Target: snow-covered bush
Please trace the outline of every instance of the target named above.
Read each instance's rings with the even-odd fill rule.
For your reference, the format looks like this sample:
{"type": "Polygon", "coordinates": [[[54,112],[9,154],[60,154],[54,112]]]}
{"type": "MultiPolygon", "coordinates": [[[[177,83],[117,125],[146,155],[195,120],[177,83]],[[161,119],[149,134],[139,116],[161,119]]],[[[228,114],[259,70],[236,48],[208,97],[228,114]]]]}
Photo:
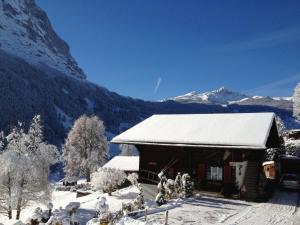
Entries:
{"type": "Polygon", "coordinates": [[[144,209],[145,207],[145,205],[143,204],[145,204],[143,192],[142,186],[139,183],[138,185],[139,193],[137,197],[135,198],[133,202],[134,208],[139,209],[144,209]]]}
{"type": "Polygon", "coordinates": [[[285,154],[285,153],[284,149],[278,148],[269,148],[268,150],[267,148],[266,160],[269,161],[276,160],[281,156],[279,155],[285,154]]]}
{"type": "Polygon", "coordinates": [[[156,204],[159,206],[160,206],[166,203],[165,196],[166,194],[165,185],[167,181],[167,179],[164,174],[162,170],[158,175],[158,176],[160,180],[157,186],[158,190],[158,193],[155,199],[156,204]]]}
{"type": "Polygon", "coordinates": [[[97,203],[96,202],[95,210],[98,217],[103,214],[108,213],[109,207],[107,203],[106,205],[106,199],[105,197],[101,197],[97,203]]]}
{"type": "Polygon", "coordinates": [[[189,174],[187,173],[186,173],[182,175],[182,179],[183,191],[183,197],[190,197],[192,195],[193,191],[193,187],[194,185],[189,174]]]}
{"type": "Polygon", "coordinates": [[[80,207],[80,203],[78,202],[70,202],[66,207],[66,209],[70,216],[75,213],[76,213],[77,209],[80,207]]]}
{"type": "Polygon", "coordinates": [[[109,211],[109,207],[107,203],[106,205],[106,199],[105,197],[101,197],[98,202],[97,202],[95,207],[96,215],[97,218],[94,218],[87,222],[87,225],[91,225],[108,224],[113,224],[112,222],[113,218],[111,213],[109,211]]]}
{"type": "Polygon", "coordinates": [[[85,175],[88,182],[90,182],[90,175],[100,166],[104,164],[108,156],[108,143],[107,139],[105,135],[105,128],[103,122],[96,116],[89,117],[84,115],[75,121],[74,125],[69,133],[64,146],[63,151],[63,157],[65,161],[65,170],[67,177],[85,175]]]}
{"type": "Polygon", "coordinates": [[[132,201],[127,203],[122,203],[122,207],[121,214],[123,215],[127,215],[135,210],[141,210],[145,208],[145,204],[143,192],[142,187],[139,183],[138,185],[139,193],[137,197],[132,201]]]}
{"type": "Polygon", "coordinates": [[[175,181],[171,179],[167,179],[166,183],[165,184],[166,195],[168,199],[171,199],[175,197],[175,181]]]}
{"type": "Polygon", "coordinates": [[[101,191],[106,192],[110,195],[112,194],[112,193],[116,188],[124,183],[127,177],[125,173],[125,172],[122,171],[117,169],[109,168],[99,168],[98,171],[94,172],[92,175],[92,185],[98,189],[103,190],[101,191]]]}
{"type": "Polygon", "coordinates": [[[182,191],[182,179],[181,174],[179,171],[175,178],[175,185],[174,189],[175,187],[175,191],[177,195],[178,197],[182,191]]]}
{"type": "Polygon", "coordinates": [[[52,209],[44,210],[43,210],[39,207],[37,207],[34,211],[32,216],[27,220],[27,224],[40,224],[48,222],[49,218],[50,220],[51,215],[51,211],[48,211],[52,209]]]}
{"type": "Polygon", "coordinates": [[[286,155],[300,157],[300,140],[288,139],[286,139],[285,142],[285,147],[286,153],[285,153],[286,155]]]}
{"type": "Polygon", "coordinates": [[[138,186],[138,179],[139,177],[137,173],[130,173],[127,177],[127,179],[131,184],[136,186],[137,184],[138,186]]]}
{"type": "Polygon", "coordinates": [[[64,210],[61,206],[60,208],[53,211],[52,215],[45,225],[80,225],[79,220],[79,218],[76,213],[77,209],[80,207],[80,203],[76,202],[70,202],[66,207],[64,210]]]}

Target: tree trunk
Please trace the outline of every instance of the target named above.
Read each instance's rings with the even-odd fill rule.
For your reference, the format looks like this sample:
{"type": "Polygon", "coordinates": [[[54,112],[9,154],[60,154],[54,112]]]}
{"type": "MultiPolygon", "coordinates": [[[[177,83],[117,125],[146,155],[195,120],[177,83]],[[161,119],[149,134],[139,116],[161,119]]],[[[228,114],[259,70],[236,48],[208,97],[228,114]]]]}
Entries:
{"type": "Polygon", "coordinates": [[[89,167],[87,167],[86,170],[86,178],[87,182],[90,182],[91,180],[91,175],[89,167]]]}
{"type": "Polygon", "coordinates": [[[9,198],[8,213],[7,211],[9,219],[12,219],[12,208],[11,204],[12,200],[11,198],[12,198],[11,194],[12,196],[11,191],[11,180],[10,173],[8,173],[8,192],[9,198]]]}
{"type": "Polygon", "coordinates": [[[19,220],[20,218],[21,210],[22,202],[22,198],[24,183],[25,182],[23,178],[20,184],[20,193],[17,200],[17,208],[16,219],[19,220]]]}
{"type": "Polygon", "coordinates": [[[19,220],[20,219],[21,209],[21,203],[22,199],[20,198],[19,197],[17,207],[16,220],[19,220]]]}
{"type": "Polygon", "coordinates": [[[12,211],[11,206],[9,206],[8,211],[8,218],[11,219],[12,219],[12,211]]]}

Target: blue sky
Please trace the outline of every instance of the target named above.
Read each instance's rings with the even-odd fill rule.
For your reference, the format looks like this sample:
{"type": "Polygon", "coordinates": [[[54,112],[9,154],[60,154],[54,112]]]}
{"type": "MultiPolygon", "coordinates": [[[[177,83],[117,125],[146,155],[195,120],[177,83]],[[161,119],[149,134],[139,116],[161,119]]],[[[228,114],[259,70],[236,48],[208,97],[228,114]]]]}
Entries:
{"type": "Polygon", "coordinates": [[[300,80],[300,1],[296,0],[283,1],[279,0],[223,1],[175,0],[47,0],[36,0],[39,6],[46,11],[56,32],[70,45],[72,54],[87,75],[89,80],[118,93],[124,95],[147,100],[156,100],[179,95],[195,90],[200,92],[215,89],[221,86],[225,86],[231,89],[254,95],[287,96],[291,95],[294,87],[300,80]]]}

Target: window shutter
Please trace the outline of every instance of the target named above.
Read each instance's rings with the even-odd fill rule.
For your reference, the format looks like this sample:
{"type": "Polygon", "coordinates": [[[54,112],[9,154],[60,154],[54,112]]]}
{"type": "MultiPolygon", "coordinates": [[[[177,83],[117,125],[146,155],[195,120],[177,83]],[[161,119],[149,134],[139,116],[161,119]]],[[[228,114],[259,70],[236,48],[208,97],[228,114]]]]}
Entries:
{"type": "Polygon", "coordinates": [[[226,184],[231,183],[231,167],[229,166],[224,166],[224,183],[226,184]]]}
{"type": "Polygon", "coordinates": [[[200,182],[204,180],[205,178],[205,164],[199,164],[198,171],[198,181],[200,182]]]}

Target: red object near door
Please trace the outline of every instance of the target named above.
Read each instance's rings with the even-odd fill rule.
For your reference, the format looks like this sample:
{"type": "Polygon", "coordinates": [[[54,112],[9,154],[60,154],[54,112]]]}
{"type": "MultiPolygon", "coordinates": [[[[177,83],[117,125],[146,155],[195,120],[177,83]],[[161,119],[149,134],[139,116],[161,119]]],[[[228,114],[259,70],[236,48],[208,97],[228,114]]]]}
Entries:
{"type": "Polygon", "coordinates": [[[199,164],[198,171],[198,181],[200,182],[204,180],[205,178],[205,164],[199,164]]]}
{"type": "Polygon", "coordinates": [[[231,183],[231,167],[229,166],[224,166],[224,180],[223,180],[225,184],[231,183]]]}

